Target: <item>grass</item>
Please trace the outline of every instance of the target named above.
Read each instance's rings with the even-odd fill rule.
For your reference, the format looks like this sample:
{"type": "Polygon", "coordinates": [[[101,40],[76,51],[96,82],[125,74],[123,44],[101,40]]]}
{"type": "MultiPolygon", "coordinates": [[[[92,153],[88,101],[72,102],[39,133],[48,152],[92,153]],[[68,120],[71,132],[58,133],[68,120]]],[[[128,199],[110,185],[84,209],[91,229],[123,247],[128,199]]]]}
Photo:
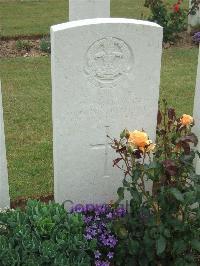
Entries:
{"type": "Polygon", "coordinates": [[[52,178],[53,174],[52,165],[52,146],[51,113],[51,101],[50,78],[50,65],[49,58],[45,57],[39,58],[22,58],[1,60],[0,65],[0,77],[2,78],[5,128],[10,185],[11,198],[15,198],[19,196],[32,195],[41,195],[51,191],[53,186],[52,178]]]}
{"type": "Polygon", "coordinates": [[[198,49],[194,48],[190,49],[186,48],[172,48],[164,51],[162,63],[161,83],[160,92],[160,98],[164,98],[167,99],[168,103],[173,106],[177,109],[179,115],[185,113],[192,114],[193,110],[194,95],[194,91],[196,80],[196,76],[198,56],[198,49]]]}
{"type": "MultiPolygon", "coordinates": [[[[52,136],[51,113],[51,95],[50,72],[50,59],[46,57],[30,58],[2,59],[0,62],[0,77],[2,78],[3,92],[3,99],[5,114],[5,124],[10,185],[11,197],[13,199],[19,196],[29,196],[47,194],[52,191],[53,185],[52,154],[52,136]]],[[[182,48],[183,49],[173,48],[164,51],[162,64],[161,85],[161,90],[160,95],[168,100],[169,104],[177,108],[178,114],[187,113],[192,114],[198,49],[194,48],[190,49],[182,48]]]]}
{"type": "MultiPolygon", "coordinates": [[[[51,25],[60,23],[68,21],[68,0],[5,0],[0,0],[0,36],[38,35],[44,35],[49,33],[49,29],[51,25]]],[[[138,19],[142,17],[147,19],[148,13],[148,9],[144,7],[144,0],[111,0],[111,17],[117,17],[136,18],[138,19]]],[[[166,1],[170,6],[177,1],[174,0],[168,0],[166,1]]],[[[188,1],[184,0],[186,6],[188,5],[188,1]]]]}
{"type": "Polygon", "coordinates": [[[66,0],[53,0],[31,1],[13,1],[7,0],[9,1],[0,1],[0,36],[9,36],[28,35],[49,34],[49,27],[54,24],[65,22],[67,19],[67,11],[68,9],[66,0]]]}

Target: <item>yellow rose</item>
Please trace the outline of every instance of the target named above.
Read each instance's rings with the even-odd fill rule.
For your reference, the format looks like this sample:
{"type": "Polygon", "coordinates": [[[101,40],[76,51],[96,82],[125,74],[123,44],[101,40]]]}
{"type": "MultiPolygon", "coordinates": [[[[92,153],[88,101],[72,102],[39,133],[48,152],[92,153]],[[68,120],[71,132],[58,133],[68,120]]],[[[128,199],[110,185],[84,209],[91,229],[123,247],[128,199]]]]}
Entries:
{"type": "Polygon", "coordinates": [[[156,144],[151,143],[147,148],[146,151],[147,153],[153,151],[155,149],[156,145],[156,144]]]}
{"type": "Polygon", "coordinates": [[[129,132],[129,135],[128,142],[139,148],[143,148],[151,143],[148,138],[148,136],[145,132],[141,131],[138,131],[136,130],[132,132],[129,132]]]}
{"type": "Polygon", "coordinates": [[[192,124],[194,120],[193,121],[193,117],[189,116],[191,115],[183,114],[180,120],[181,124],[184,126],[188,126],[192,124]]]}

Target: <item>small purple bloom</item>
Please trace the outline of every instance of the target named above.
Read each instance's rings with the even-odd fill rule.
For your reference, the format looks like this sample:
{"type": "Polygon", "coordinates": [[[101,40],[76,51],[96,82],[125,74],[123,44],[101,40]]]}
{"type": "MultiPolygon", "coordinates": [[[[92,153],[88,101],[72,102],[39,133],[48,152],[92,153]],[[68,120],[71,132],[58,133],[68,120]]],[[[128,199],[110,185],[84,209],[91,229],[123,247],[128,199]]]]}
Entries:
{"type": "Polygon", "coordinates": [[[113,215],[110,211],[106,216],[108,219],[112,219],[113,215]]]}
{"type": "Polygon", "coordinates": [[[92,216],[87,216],[89,217],[84,216],[83,219],[86,224],[90,223],[92,220],[92,216]]]}
{"type": "Polygon", "coordinates": [[[200,43],[200,32],[196,32],[193,37],[193,41],[197,43],[200,43]]]}
{"type": "Polygon", "coordinates": [[[85,210],[85,206],[81,204],[77,204],[73,209],[74,209],[74,212],[79,213],[83,213],[85,210]]]}
{"type": "Polygon", "coordinates": [[[99,216],[95,216],[94,219],[96,221],[100,221],[100,217],[99,216]]]}
{"type": "Polygon", "coordinates": [[[98,251],[100,250],[98,250],[94,252],[95,258],[95,259],[99,259],[101,255],[102,254],[98,251]]]}
{"type": "Polygon", "coordinates": [[[113,258],[114,254],[114,252],[109,252],[107,255],[108,258],[111,259],[113,258]]]}
{"type": "Polygon", "coordinates": [[[93,239],[91,235],[89,234],[85,234],[87,235],[84,235],[87,240],[92,240],[93,239]]]}
{"type": "Polygon", "coordinates": [[[110,266],[110,263],[107,261],[101,261],[97,260],[95,263],[95,266],[110,266]]]}
{"type": "Polygon", "coordinates": [[[117,208],[115,211],[115,215],[118,217],[122,217],[126,215],[126,210],[124,208],[120,207],[121,208],[117,208]]]}
{"type": "Polygon", "coordinates": [[[90,212],[94,211],[95,208],[93,204],[86,204],[86,212],[90,212]]]}

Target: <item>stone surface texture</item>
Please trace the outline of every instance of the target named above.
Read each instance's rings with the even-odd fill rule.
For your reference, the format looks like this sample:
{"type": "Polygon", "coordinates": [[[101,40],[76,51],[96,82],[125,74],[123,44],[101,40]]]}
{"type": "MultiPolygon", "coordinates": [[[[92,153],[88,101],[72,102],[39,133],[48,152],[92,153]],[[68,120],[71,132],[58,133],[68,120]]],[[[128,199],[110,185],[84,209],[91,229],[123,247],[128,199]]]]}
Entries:
{"type": "Polygon", "coordinates": [[[80,20],[84,19],[99,18],[109,18],[110,16],[110,0],[69,0],[69,21],[80,20]]]}
{"type": "Polygon", "coordinates": [[[6,156],[5,139],[4,130],[3,111],[2,101],[1,86],[1,81],[0,84],[0,208],[10,207],[9,191],[8,180],[7,163],[6,156]]]}
{"type": "MultiPolygon", "coordinates": [[[[196,86],[194,102],[194,107],[193,116],[195,121],[195,125],[193,130],[196,135],[197,136],[199,140],[199,143],[197,147],[200,153],[200,52],[199,50],[198,66],[197,71],[196,86]]],[[[200,173],[200,159],[198,158],[197,157],[196,164],[196,171],[199,175],[200,173]]]]}
{"type": "Polygon", "coordinates": [[[116,192],[121,183],[123,174],[119,169],[113,168],[112,161],[117,155],[110,147],[110,142],[106,135],[118,138],[124,127],[130,130],[143,129],[148,133],[151,139],[155,140],[155,133],[158,103],[162,46],[162,28],[154,23],[136,20],[107,18],[108,19],[96,19],[77,21],[52,26],[51,31],[52,55],[51,54],[52,70],[53,106],[53,125],[54,177],[55,201],[60,202],[71,200],[77,203],[89,203],[104,202],[116,199],[116,192]]]}

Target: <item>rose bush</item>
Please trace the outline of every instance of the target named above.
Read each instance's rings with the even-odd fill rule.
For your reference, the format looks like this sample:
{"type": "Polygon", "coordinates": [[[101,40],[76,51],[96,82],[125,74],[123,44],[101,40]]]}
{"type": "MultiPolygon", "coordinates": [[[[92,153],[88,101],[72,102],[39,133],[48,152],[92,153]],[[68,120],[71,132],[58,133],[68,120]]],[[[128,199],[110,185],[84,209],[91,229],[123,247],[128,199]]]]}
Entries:
{"type": "Polygon", "coordinates": [[[200,155],[195,148],[198,142],[197,137],[190,131],[195,122],[190,115],[185,114],[178,118],[176,116],[175,110],[167,107],[164,101],[163,110],[158,112],[157,139],[156,144],[152,143],[145,131],[135,131],[131,132],[126,129],[121,133],[119,140],[115,139],[112,140],[112,147],[118,155],[113,164],[124,172],[123,186],[118,189],[118,203],[125,199],[130,199],[130,212],[123,218],[114,222],[114,231],[118,238],[118,244],[116,248],[115,265],[160,265],[172,265],[182,266],[191,265],[199,265],[200,243],[200,211],[199,207],[200,199],[200,176],[195,173],[194,164],[195,157],[200,155]]]}
{"type": "Polygon", "coordinates": [[[144,6],[150,9],[151,13],[149,20],[157,23],[163,27],[163,38],[164,42],[173,41],[175,41],[179,33],[183,31],[187,28],[186,25],[186,19],[188,14],[188,10],[185,10],[182,6],[182,0],[178,0],[178,1],[174,3],[174,5],[169,8],[168,7],[166,1],[158,0],[145,0],[145,2],[144,6]]]}

